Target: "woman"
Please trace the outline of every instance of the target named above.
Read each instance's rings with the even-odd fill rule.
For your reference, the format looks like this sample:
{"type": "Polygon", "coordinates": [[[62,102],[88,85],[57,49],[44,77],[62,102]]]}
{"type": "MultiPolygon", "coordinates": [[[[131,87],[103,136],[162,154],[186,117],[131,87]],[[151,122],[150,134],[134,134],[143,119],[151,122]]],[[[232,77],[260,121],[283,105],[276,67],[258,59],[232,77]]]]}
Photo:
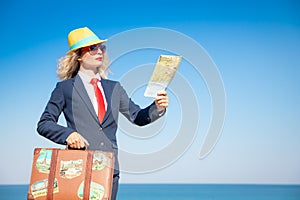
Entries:
{"type": "Polygon", "coordinates": [[[71,31],[68,36],[68,40],[70,49],[64,57],[60,59],[57,72],[59,77],[62,81],[57,84],[43,113],[38,124],[37,130],[39,134],[59,144],[67,145],[72,148],[86,148],[96,150],[113,151],[115,155],[115,167],[113,181],[112,199],[116,199],[118,187],[119,175],[117,143],[116,134],[118,124],[118,114],[121,113],[131,122],[140,126],[146,125],[154,121],[163,115],[168,105],[168,98],[165,90],[159,93],[152,104],[147,107],[142,109],[129,98],[126,92],[119,82],[113,81],[107,79],[108,65],[105,43],[108,40],[100,40],[89,28],[85,27],[71,31]],[[61,113],[64,113],[67,124],[67,128],[56,123],[61,113]]]}

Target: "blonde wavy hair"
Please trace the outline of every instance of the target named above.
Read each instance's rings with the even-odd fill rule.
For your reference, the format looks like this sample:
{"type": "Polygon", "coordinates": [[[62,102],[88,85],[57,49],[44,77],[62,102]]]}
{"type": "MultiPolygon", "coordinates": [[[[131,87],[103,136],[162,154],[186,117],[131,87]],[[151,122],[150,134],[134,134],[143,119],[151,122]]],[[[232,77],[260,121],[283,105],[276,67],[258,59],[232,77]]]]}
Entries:
{"type": "MultiPolygon", "coordinates": [[[[76,76],[78,72],[80,67],[80,63],[78,60],[78,59],[81,55],[81,49],[78,49],[78,50],[71,52],[67,53],[64,57],[59,58],[58,63],[57,69],[57,73],[58,77],[62,80],[66,80],[72,78],[76,76]]],[[[98,72],[102,79],[107,79],[109,70],[109,61],[106,50],[103,54],[103,62],[101,66],[99,67],[98,72]]]]}

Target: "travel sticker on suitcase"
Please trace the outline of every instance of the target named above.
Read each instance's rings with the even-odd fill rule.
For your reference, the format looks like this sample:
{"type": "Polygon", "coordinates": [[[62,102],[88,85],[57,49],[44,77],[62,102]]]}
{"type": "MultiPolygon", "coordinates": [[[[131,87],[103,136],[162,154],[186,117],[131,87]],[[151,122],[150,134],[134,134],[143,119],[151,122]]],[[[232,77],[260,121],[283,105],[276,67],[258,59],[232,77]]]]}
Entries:
{"type": "MultiPolygon", "coordinates": [[[[90,196],[89,198],[90,200],[99,199],[99,200],[103,198],[104,194],[104,190],[105,190],[103,186],[94,182],[91,182],[90,189],[90,196]]],[[[81,199],[83,199],[83,192],[84,186],[84,182],[82,182],[79,187],[78,192],[78,197],[81,199]]]]}
{"type": "Polygon", "coordinates": [[[50,169],[51,160],[52,154],[52,150],[41,149],[39,153],[39,157],[37,158],[36,165],[37,170],[41,173],[49,173],[50,169]]]}
{"type": "Polygon", "coordinates": [[[83,166],[83,160],[81,159],[79,159],[77,160],[61,161],[60,164],[60,176],[63,178],[71,179],[77,177],[81,175],[83,166]]]}
{"type": "MultiPolygon", "coordinates": [[[[36,198],[42,196],[46,196],[47,194],[48,180],[46,179],[47,180],[43,180],[33,183],[31,186],[31,191],[34,198],[36,198]]],[[[54,188],[53,193],[55,193],[59,192],[57,180],[56,178],[54,181],[54,188]]]]}
{"type": "Polygon", "coordinates": [[[93,158],[93,162],[92,169],[95,170],[101,170],[105,168],[108,164],[107,162],[108,162],[107,156],[103,153],[99,151],[97,152],[95,152],[93,158]]]}

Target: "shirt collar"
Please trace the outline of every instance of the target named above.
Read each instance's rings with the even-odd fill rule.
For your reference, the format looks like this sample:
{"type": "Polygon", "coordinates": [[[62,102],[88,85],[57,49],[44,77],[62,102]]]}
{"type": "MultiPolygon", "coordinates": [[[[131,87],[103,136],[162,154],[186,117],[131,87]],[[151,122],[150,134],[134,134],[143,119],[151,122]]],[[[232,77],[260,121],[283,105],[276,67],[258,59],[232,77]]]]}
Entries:
{"type": "Polygon", "coordinates": [[[81,79],[85,82],[91,83],[90,82],[92,78],[98,78],[99,80],[100,82],[101,80],[101,78],[98,72],[95,76],[90,76],[80,71],[78,73],[81,79]]]}

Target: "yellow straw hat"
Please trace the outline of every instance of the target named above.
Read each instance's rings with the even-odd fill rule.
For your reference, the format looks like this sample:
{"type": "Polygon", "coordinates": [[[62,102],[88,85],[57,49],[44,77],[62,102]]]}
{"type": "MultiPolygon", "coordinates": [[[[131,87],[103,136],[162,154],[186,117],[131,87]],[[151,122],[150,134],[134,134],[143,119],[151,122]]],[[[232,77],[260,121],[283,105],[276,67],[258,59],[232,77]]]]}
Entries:
{"type": "Polygon", "coordinates": [[[69,33],[68,37],[69,51],[66,53],[69,53],[83,47],[89,46],[91,45],[100,43],[105,42],[108,40],[106,39],[103,40],[98,38],[89,28],[85,27],[83,28],[79,28],[74,30],[69,33]]]}

